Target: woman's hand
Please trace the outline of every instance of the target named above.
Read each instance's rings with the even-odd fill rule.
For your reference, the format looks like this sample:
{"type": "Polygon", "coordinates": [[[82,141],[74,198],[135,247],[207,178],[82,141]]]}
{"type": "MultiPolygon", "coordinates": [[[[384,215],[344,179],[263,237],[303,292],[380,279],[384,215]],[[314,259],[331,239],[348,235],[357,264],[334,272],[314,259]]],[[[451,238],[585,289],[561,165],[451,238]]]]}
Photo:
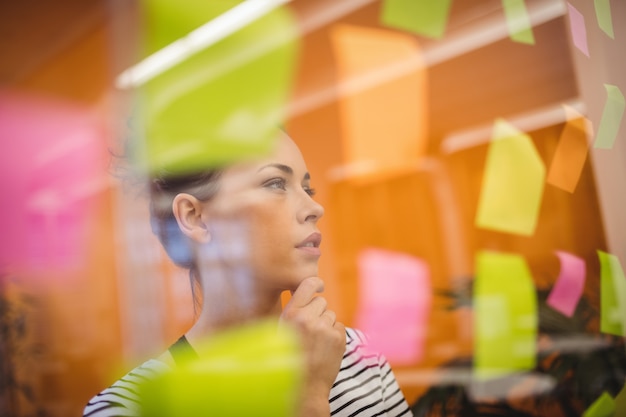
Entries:
{"type": "Polygon", "coordinates": [[[322,297],[315,294],[322,292],[324,288],[324,283],[320,278],[311,277],[302,281],[283,310],[281,317],[281,322],[291,324],[299,334],[301,338],[307,363],[304,391],[303,390],[300,412],[301,417],[308,416],[330,415],[329,398],[330,390],[337,376],[345,349],[346,338],[344,325],[336,320],[336,314],[331,310],[327,309],[327,301],[322,297]]]}

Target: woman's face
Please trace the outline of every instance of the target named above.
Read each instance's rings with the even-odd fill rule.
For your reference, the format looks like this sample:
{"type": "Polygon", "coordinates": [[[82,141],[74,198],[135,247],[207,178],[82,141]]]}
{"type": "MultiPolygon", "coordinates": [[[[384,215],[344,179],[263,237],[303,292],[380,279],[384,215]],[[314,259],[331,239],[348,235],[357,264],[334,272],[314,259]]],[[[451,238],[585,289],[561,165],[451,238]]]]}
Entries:
{"type": "Polygon", "coordinates": [[[313,200],[308,170],[298,147],[282,130],[273,153],[262,159],[237,163],[225,169],[219,180],[219,189],[216,195],[203,205],[203,219],[209,230],[210,240],[207,246],[235,263],[244,264],[257,289],[265,289],[271,291],[294,290],[304,278],[317,276],[321,237],[316,223],[324,213],[323,207],[313,200]]]}

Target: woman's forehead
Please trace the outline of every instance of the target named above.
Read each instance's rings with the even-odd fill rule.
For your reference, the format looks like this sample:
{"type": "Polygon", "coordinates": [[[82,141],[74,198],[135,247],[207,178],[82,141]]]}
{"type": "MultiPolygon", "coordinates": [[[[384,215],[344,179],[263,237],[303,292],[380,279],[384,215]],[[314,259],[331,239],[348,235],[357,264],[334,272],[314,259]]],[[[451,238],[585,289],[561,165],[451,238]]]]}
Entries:
{"type": "Polygon", "coordinates": [[[255,172],[267,165],[283,165],[292,169],[296,175],[303,176],[307,171],[306,164],[300,150],[294,141],[281,130],[279,135],[272,150],[267,154],[247,160],[235,163],[228,167],[224,172],[238,173],[251,172],[255,172]]]}

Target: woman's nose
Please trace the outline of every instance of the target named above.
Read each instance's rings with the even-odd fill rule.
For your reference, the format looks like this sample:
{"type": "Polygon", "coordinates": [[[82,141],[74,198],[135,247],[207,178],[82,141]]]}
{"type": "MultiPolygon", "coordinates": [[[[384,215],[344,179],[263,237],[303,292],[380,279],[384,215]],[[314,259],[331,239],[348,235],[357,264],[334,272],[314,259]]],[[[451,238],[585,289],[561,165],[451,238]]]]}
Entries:
{"type": "Polygon", "coordinates": [[[306,206],[303,217],[304,222],[317,222],[324,214],[324,210],[323,206],[309,196],[307,195],[308,200],[306,206]]]}

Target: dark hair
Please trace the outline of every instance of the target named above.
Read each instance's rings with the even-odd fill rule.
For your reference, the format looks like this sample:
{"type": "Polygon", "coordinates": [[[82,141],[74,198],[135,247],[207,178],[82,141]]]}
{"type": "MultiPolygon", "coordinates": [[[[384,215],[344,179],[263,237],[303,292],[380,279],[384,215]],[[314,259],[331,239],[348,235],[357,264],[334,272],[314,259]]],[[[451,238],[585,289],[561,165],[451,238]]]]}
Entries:
{"type": "Polygon", "coordinates": [[[202,303],[197,291],[201,286],[191,241],[182,231],[179,227],[173,212],[173,200],[179,193],[187,193],[197,198],[201,201],[209,201],[217,192],[219,187],[218,180],[222,172],[221,168],[214,168],[202,172],[182,175],[173,175],[166,171],[162,171],[152,177],[149,183],[150,217],[150,223],[153,232],[158,238],[168,255],[176,265],[189,270],[189,278],[194,306],[194,313],[198,313],[202,303]]]}
{"type": "Polygon", "coordinates": [[[173,213],[172,203],[177,194],[187,193],[202,201],[208,201],[218,192],[218,180],[223,170],[217,168],[197,173],[178,175],[173,175],[165,171],[160,172],[152,178],[149,184],[150,212],[150,220],[152,231],[158,238],[168,255],[176,265],[193,271],[196,267],[190,240],[180,229],[173,213]]]}

